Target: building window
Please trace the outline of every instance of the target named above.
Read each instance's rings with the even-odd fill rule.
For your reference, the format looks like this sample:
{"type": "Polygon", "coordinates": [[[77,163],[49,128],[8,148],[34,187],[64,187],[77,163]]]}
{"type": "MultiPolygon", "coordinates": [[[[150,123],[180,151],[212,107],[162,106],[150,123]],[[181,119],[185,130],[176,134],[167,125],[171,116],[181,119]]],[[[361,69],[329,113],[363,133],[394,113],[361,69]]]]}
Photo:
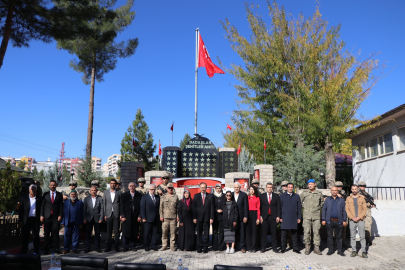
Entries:
{"type": "Polygon", "coordinates": [[[405,150],[405,127],[402,127],[398,129],[399,145],[399,149],[401,150],[405,150]]]}
{"type": "MultiPolygon", "coordinates": [[[[393,147],[392,136],[391,132],[378,136],[370,139],[366,141],[359,144],[358,145],[360,153],[360,160],[363,160],[375,157],[393,152],[393,147]]],[[[405,127],[404,129],[404,134],[405,132],[405,127]]]]}

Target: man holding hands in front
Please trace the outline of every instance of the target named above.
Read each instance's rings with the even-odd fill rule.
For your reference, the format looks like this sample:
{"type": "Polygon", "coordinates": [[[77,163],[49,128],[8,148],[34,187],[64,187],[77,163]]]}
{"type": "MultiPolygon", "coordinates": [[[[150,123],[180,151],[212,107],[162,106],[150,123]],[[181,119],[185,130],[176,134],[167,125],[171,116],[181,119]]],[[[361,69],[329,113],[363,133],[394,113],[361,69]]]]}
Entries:
{"type": "Polygon", "coordinates": [[[266,193],[262,193],[260,196],[260,212],[261,214],[260,221],[262,225],[261,238],[261,253],[265,252],[267,241],[267,235],[270,228],[271,233],[272,245],[273,252],[278,253],[277,246],[277,225],[280,220],[281,208],[281,204],[279,195],[273,192],[273,183],[266,183],[266,193]]]}
{"type": "Polygon", "coordinates": [[[207,185],[203,181],[200,185],[200,193],[195,194],[193,202],[193,221],[197,226],[197,241],[198,247],[197,252],[200,253],[202,252],[202,248],[204,247],[204,253],[208,253],[209,232],[210,228],[210,224],[212,224],[214,219],[214,200],[211,194],[206,193],[207,185]],[[202,234],[204,230],[204,244],[202,241],[202,234]]]}

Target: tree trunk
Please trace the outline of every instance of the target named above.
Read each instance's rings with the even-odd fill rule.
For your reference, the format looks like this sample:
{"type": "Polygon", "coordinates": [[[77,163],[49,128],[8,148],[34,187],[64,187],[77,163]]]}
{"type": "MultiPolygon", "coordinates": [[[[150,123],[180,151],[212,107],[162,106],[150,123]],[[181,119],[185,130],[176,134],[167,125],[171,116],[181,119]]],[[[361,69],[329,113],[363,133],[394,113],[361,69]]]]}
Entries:
{"type": "Polygon", "coordinates": [[[13,16],[14,8],[18,0],[16,0],[11,6],[8,11],[7,14],[3,37],[2,42],[0,48],[0,69],[1,69],[9,41],[11,34],[11,29],[13,16]]]}
{"type": "Polygon", "coordinates": [[[325,146],[326,171],[325,175],[327,188],[331,188],[335,183],[336,172],[335,159],[335,155],[333,149],[333,144],[329,139],[327,136],[325,146]]]}
{"type": "Polygon", "coordinates": [[[87,158],[91,159],[92,149],[92,140],[93,130],[94,110],[94,98],[95,78],[95,74],[96,70],[95,63],[95,55],[93,55],[93,62],[91,78],[90,97],[89,107],[88,126],[87,137],[86,154],[86,158],[87,158]]]}

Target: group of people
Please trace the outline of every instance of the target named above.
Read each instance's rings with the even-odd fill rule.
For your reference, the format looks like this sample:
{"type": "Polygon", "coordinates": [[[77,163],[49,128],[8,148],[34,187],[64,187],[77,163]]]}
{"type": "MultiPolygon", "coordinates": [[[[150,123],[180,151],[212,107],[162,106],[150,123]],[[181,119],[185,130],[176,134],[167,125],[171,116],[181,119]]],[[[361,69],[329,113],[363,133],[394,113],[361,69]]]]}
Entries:
{"type": "Polygon", "coordinates": [[[127,193],[117,189],[117,180],[111,179],[107,190],[102,193],[98,190],[98,182],[92,182],[89,196],[79,201],[75,181],[70,181],[70,193],[66,196],[56,190],[56,181],[50,181],[49,190],[41,197],[37,195],[37,185],[29,186],[29,196],[22,197],[19,211],[21,224],[23,228],[23,253],[27,252],[29,235],[32,230],[34,251],[39,254],[39,226],[43,223],[44,233],[44,254],[49,254],[50,233],[52,233],[55,252],[59,253],[59,234],[60,226],[65,227],[63,255],[71,251],[78,254],[79,234],[82,225],[86,226],[85,253],[91,251],[91,238],[94,229],[96,251],[100,253],[100,224],[106,222],[107,228],[107,246],[104,252],[111,251],[114,230],[114,250],[120,252],[120,232],[122,232],[122,241],[123,251],[136,250],[136,243],[140,230],[143,240],[143,247],[146,251],[157,250],[159,234],[163,245],[160,250],[170,249],[174,251],[178,249],[208,253],[210,227],[212,226],[212,251],[224,250],[230,254],[235,253],[237,249],[243,252],[265,252],[269,231],[272,237],[271,241],[273,253],[284,253],[287,249],[287,238],[291,236],[293,252],[299,253],[297,237],[298,224],[303,221],[305,250],[305,254],[309,255],[311,244],[311,230],[313,233],[314,253],[321,255],[319,231],[322,223],[327,229],[328,255],[333,254],[333,232],[336,237],[338,254],[345,256],[342,246],[342,232],[349,222],[352,251],[351,257],[357,255],[355,238],[357,229],[361,239],[362,257],[367,259],[365,236],[365,219],[368,214],[368,207],[363,195],[359,195],[358,185],[351,186],[352,195],[346,196],[340,187],[331,187],[331,196],[326,198],[316,189],[315,180],[308,180],[308,190],[304,190],[300,195],[294,192],[294,184],[283,181],[282,185],[283,191],[279,193],[273,191],[273,183],[267,183],[265,189],[259,188],[259,181],[254,179],[247,192],[242,192],[240,183],[234,182],[233,192],[229,191],[223,192],[221,184],[217,184],[212,193],[207,193],[207,184],[202,182],[199,186],[200,191],[192,199],[189,191],[185,190],[180,201],[167,173],[162,178],[163,183],[157,186],[152,184],[145,188],[145,178],[138,179],[138,188],[134,182],[129,183],[127,193]],[[277,228],[280,224],[281,234],[281,250],[277,248],[277,228]],[[176,244],[176,230],[178,235],[176,244]]]}

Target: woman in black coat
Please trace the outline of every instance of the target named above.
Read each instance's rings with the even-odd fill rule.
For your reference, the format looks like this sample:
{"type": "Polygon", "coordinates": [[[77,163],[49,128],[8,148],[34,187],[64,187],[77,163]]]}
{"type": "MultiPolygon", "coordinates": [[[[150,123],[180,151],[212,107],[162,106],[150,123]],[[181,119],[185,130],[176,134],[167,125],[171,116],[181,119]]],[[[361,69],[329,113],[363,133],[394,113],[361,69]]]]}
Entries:
{"type": "Polygon", "coordinates": [[[178,237],[177,248],[182,251],[184,250],[189,251],[193,250],[195,245],[195,226],[193,222],[192,201],[189,190],[185,190],[183,194],[183,198],[180,202],[179,200],[178,209],[179,224],[178,237]]]}
{"type": "Polygon", "coordinates": [[[226,199],[223,204],[222,208],[223,214],[224,241],[226,244],[227,248],[225,253],[230,254],[228,253],[232,254],[235,253],[235,248],[234,250],[235,242],[235,232],[239,218],[238,215],[238,208],[236,203],[233,199],[233,197],[231,191],[227,191],[225,195],[226,199]],[[232,246],[230,250],[229,246],[230,242],[232,246]]]}

